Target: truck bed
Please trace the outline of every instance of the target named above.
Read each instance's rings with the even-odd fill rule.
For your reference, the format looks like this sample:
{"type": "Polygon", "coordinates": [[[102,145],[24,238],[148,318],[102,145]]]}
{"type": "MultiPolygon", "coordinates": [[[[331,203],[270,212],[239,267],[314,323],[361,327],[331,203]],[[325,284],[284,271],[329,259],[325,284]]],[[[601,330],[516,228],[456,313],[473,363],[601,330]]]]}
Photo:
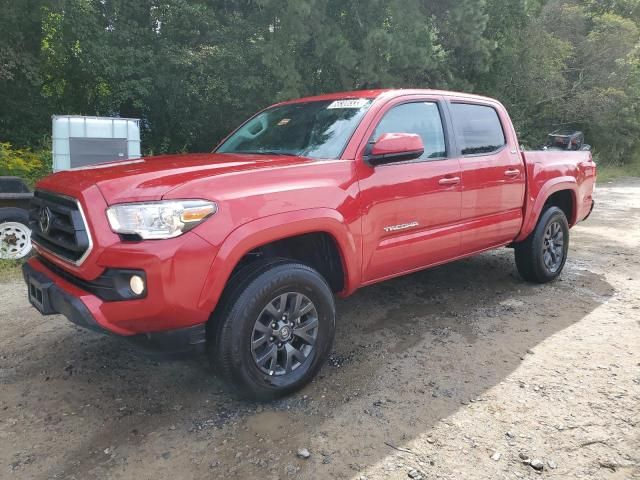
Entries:
{"type": "Polygon", "coordinates": [[[525,221],[522,232],[517,241],[523,240],[532,230],[543,206],[539,201],[546,199],[556,190],[570,190],[573,194],[576,206],[573,213],[568,220],[571,226],[575,225],[586,218],[590,213],[593,207],[593,199],[592,194],[596,180],[596,166],[590,151],[548,151],[537,150],[522,152],[523,157],[527,172],[527,192],[525,200],[525,221]]]}

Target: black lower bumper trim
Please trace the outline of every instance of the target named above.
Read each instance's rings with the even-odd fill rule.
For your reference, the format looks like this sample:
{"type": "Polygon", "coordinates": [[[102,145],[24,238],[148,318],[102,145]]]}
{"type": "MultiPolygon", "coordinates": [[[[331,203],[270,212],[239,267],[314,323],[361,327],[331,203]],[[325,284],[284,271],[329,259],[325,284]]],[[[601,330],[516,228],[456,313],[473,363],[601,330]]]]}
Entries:
{"type": "Polygon", "coordinates": [[[592,214],[595,207],[595,201],[592,201],[591,207],[588,214],[585,217],[582,221],[586,221],[592,214]]]}
{"type": "MultiPolygon", "coordinates": [[[[105,334],[113,334],[100,326],[86,306],[81,300],[58,287],[53,280],[27,263],[22,266],[25,281],[29,290],[29,301],[41,314],[46,315],[62,314],[71,322],[83,328],[105,334]]],[[[195,326],[174,330],[123,337],[140,347],[149,352],[172,353],[181,353],[195,350],[203,352],[206,339],[205,323],[195,326]]]]}
{"type": "Polygon", "coordinates": [[[23,265],[23,275],[30,292],[38,287],[40,295],[34,298],[32,294],[29,295],[30,302],[41,314],[46,315],[62,314],[73,323],[84,328],[104,333],[106,332],[99,326],[87,308],[81,300],[71,295],[60,288],[48,277],[43,273],[36,270],[27,263],[23,265]]]}
{"type": "Polygon", "coordinates": [[[131,276],[136,275],[142,278],[145,287],[147,283],[146,274],[143,270],[117,269],[107,269],[99,277],[92,281],[86,281],[75,276],[46,259],[38,255],[38,261],[43,264],[46,268],[73,285],[96,296],[105,302],[111,302],[144,299],[147,295],[146,287],[142,294],[137,295],[131,290],[129,283],[131,276]]]}
{"type": "Polygon", "coordinates": [[[204,352],[206,336],[205,324],[198,325],[181,329],[137,335],[126,338],[138,347],[150,352],[173,353],[179,353],[193,351],[200,352],[204,352]]]}

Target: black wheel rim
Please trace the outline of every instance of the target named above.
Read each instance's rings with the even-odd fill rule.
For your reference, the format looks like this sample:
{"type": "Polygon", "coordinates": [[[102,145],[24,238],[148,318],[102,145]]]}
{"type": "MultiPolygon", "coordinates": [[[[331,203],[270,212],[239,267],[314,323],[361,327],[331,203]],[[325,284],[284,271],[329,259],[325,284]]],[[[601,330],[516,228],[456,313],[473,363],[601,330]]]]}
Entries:
{"type": "Polygon", "coordinates": [[[267,304],[256,320],[251,337],[251,350],[254,361],[261,371],[271,376],[280,376],[288,374],[300,367],[314,351],[318,333],[319,323],[317,309],[311,300],[302,293],[290,292],[278,296],[267,304]]]}
{"type": "Polygon", "coordinates": [[[543,246],[543,260],[546,268],[552,273],[556,273],[561,267],[564,257],[564,232],[560,223],[556,221],[549,224],[545,232],[543,246]]]}

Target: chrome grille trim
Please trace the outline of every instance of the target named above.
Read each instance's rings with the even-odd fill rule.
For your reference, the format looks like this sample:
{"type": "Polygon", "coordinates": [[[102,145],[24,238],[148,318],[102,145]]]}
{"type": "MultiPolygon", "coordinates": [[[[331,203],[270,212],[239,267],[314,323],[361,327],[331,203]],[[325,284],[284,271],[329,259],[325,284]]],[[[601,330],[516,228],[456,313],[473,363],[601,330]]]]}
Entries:
{"type": "Polygon", "coordinates": [[[79,259],[75,260],[65,257],[47,248],[41,244],[36,239],[32,237],[32,242],[37,251],[50,255],[66,263],[73,265],[77,267],[81,266],[91,253],[94,247],[94,244],[90,228],[89,227],[84,210],[79,200],[69,196],[46,190],[40,189],[35,192],[41,192],[50,196],[62,198],[75,204],[81,217],[85,232],[87,236],[88,243],[88,247],[79,259]]]}

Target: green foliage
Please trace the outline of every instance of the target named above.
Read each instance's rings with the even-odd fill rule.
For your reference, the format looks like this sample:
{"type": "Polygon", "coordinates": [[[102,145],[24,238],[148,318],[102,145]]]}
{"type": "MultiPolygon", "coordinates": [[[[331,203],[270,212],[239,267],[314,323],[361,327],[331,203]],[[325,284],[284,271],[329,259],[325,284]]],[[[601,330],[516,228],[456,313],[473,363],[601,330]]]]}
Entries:
{"type": "Polygon", "coordinates": [[[617,165],[603,164],[598,167],[598,184],[606,183],[620,178],[629,177],[640,177],[640,163],[636,162],[622,165],[617,165]]]}
{"type": "Polygon", "coordinates": [[[582,128],[601,159],[615,165],[640,159],[640,35],[640,2],[636,0],[440,0],[248,0],[64,0],[3,0],[0,21],[0,140],[39,151],[47,142],[51,114],[117,115],[142,119],[143,143],[147,153],[207,151],[232,128],[257,109],[276,101],[303,95],[362,88],[397,87],[450,88],[486,94],[500,99],[509,109],[524,144],[535,147],[556,127],[582,128]]]}
{"type": "Polygon", "coordinates": [[[38,179],[50,173],[51,173],[51,152],[44,150],[35,152],[28,148],[19,149],[13,148],[10,143],[0,143],[0,176],[19,176],[26,180],[32,184],[38,179]]]}
{"type": "Polygon", "coordinates": [[[0,80],[0,141],[9,141],[18,145],[40,146],[43,138],[50,129],[51,104],[43,97],[41,90],[43,84],[42,69],[42,58],[40,50],[41,14],[41,6],[47,2],[43,0],[22,0],[18,1],[0,0],[0,80]]]}
{"type": "Polygon", "coordinates": [[[18,280],[20,279],[21,269],[22,264],[24,263],[23,260],[16,260],[0,259],[0,284],[18,280]]]}

